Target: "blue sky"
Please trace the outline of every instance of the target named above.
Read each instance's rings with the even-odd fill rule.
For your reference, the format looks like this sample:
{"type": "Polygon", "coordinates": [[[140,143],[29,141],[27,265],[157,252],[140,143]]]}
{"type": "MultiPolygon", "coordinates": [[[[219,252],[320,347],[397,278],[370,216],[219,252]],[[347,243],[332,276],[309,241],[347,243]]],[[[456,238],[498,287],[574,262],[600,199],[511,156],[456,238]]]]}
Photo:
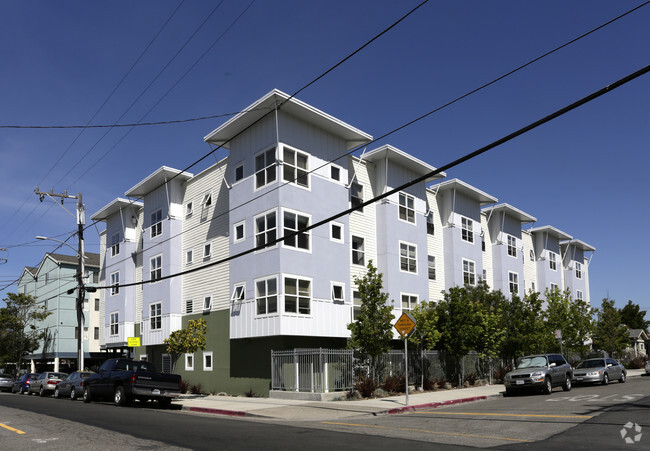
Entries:
{"type": "MultiPolygon", "coordinates": [[[[225,0],[211,16],[219,1],[185,1],[91,123],[106,124],[177,120],[237,112],[275,87],[292,94],[413,8],[419,1],[313,1],[225,0]]],[[[621,308],[629,298],[650,312],[650,298],[646,293],[648,246],[641,225],[650,223],[649,130],[650,75],[646,75],[556,120],[447,172],[449,178],[458,178],[538,218],[536,226],[551,225],[597,248],[590,265],[591,299],[595,307],[608,295],[621,308]]],[[[344,64],[299,94],[298,98],[376,137],[477,87],[639,5],[643,1],[464,1],[431,1],[344,64]]],[[[171,125],[112,129],[0,129],[1,186],[0,219],[0,251],[0,287],[6,287],[27,266],[35,266],[56,244],[33,240],[37,234],[66,239],[76,228],[75,219],[48,198],[41,204],[33,189],[82,194],[89,216],[163,165],[184,169],[210,150],[201,139],[227,118],[171,125]]],[[[0,125],[82,125],[88,123],[181,2],[144,0],[136,2],[26,1],[1,3],[0,14],[3,18],[0,75],[0,125]]],[[[389,143],[438,167],[512,132],[650,63],[650,4],[628,16],[485,89],[375,144],[389,143]]],[[[86,251],[99,252],[98,227],[86,230],[86,251]]],[[[189,170],[196,174],[215,161],[212,157],[189,170]]],[[[0,298],[17,288],[13,285],[0,292],[0,298]]],[[[74,213],[74,200],[64,206],[74,213]]],[[[227,153],[220,149],[215,156],[220,159],[227,153]]]]}

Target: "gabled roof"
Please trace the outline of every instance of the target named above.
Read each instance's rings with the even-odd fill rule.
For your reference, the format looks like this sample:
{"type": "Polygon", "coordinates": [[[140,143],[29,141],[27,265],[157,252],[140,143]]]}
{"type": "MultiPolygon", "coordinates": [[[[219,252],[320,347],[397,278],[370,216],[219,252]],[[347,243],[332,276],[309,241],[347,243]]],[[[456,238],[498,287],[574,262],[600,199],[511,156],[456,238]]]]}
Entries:
{"type": "Polygon", "coordinates": [[[430,186],[430,189],[441,191],[450,191],[455,190],[479,202],[481,206],[496,203],[498,199],[456,178],[434,185],[430,186]]]}
{"type": "Polygon", "coordinates": [[[500,212],[505,212],[505,214],[518,220],[523,224],[535,222],[538,220],[534,217],[506,203],[502,203],[497,205],[484,208],[482,212],[489,215],[491,211],[492,214],[500,212]]]}
{"type": "Polygon", "coordinates": [[[593,252],[597,249],[596,248],[580,240],[576,239],[570,239],[572,240],[562,241],[560,243],[561,246],[567,246],[572,245],[579,249],[581,249],[585,252],[593,252]]]}
{"type": "Polygon", "coordinates": [[[559,241],[566,240],[570,240],[574,237],[552,226],[543,226],[529,229],[528,231],[532,233],[546,233],[550,236],[556,237],[559,241]]]}
{"type": "Polygon", "coordinates": [[[24,276],[28,274],[31,277],[30,282],[36,279],[37,268],[35,267],[25,267],[22,272],[21,275],[18,280],[18,285],[20,285],[20,283],[24,276]]]}
{"type": "MultiPolygon", "coordinates": [[[[62,264],[66,264],[70,265],[77,266],[79,261],[77,256],[72,256],[63,254],[47,253],[43,259],[36,270],[35,274],[38,273],[46,260],[49,259],[53,261],[58,265],[62,264]]],[[[85,267],[92,267],[99,268],[100,264],[100,258],[99,254],[93,253],[84,253],[85,257],[84,264],[85,267]]]]}
{"type": "Polygon", "coordinates": [[[275,89],[270,92],[249,106],[244,110],[204,137],[204,141],[230,149],[230,140],[274,109],[276,105],[284,102],[280,108],[283,112],[297,117],[306,122],[335,135],[347,141],[347,149],[349,150],[372,141],[372,136],[359,130],[344,122],[324,112],[281,91],[275,89]]]}
{"type": "Polygon", "coordinates": [[[181,171],[170,167],[163,166],[151,174],[126,192],[125,195],[129,197],[141,198],[152,191],[161,186],[172,178],[174,178],[182,182],[187,180],[193,177],[193,174],[181,171]]]}
{"type": "MultiPolygon", "coordinates": [[[[422,176],[434,171],[436,168],[416,158],[405,152],[390,145],[385,145],[362,155],[362,159],[372,162],[378,162],[387,159],[403,167],[417,175],[422,176]]],[[[443,171],[442,173],[426,178],[425,182],[429,182],[441,179],[447,176],[443,171]]]]}
{"type": "Polygon", "coordinates": [[[629,329],[629,338],[640,339],[647,340],[648,338],[647,334],[646,333],[643,329],[629,329]]]}
{"type": "Polygon", "coordinates": [[[121,198],[117,198],[111,202],[107,205],[91,216],[91,219],[95,221],[102,221],[108,219],[109,217],[123,209],[130,207],[134,208],[136,211],[144,206],[143,202],[136,201],[131,201],[127,199],[121,198]]]}

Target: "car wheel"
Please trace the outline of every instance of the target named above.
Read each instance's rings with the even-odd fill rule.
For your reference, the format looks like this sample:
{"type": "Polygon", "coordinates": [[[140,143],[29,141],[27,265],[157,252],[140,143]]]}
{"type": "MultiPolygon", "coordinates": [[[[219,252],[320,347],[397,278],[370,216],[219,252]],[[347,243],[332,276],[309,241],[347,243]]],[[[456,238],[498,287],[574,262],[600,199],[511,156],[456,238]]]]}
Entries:
{"type": "Polygon", "coordinates": [[[626,381],[626,373],[624,372],[621,373],[621,378],[619,379],[619,383],[625,383],[626,381]]]}
{"type": "Polygon", "coordinates": [[[511,397],[514,396],[514,390],[510,388],[506,388],[505,396],[507,397],[511,397]]]}
{"type": "Polygon", "coordinates": [[[602,383],[602,385],[608,385],[609,381],[608,374],[606,373],[604,373],[602,383]]]}
{"type": "Polygon", "coordinates": [[[83,402],[86,403],[90,403],[92,398],[91,399],[91,394],[90,387],[86,386],[83,391],[83,402]]]}
{"type": "Polygon", "coordinates": [[[114,397],[114,404],[117,406],[124,406],[128,404],[128,400],[124,390],[123,386],[118,386],[115,388],[114,397]]]}
{"type": "Polygon", "coordinates": [[[38,395],[41,397],[43,397],[45,395],[44,391],[42,387],[40,387],[38,395]]]}
{"type": "Polygon", "coordinates": [[[74,401],[77,397],[76,394],[75,389],[76,388],[72,387],[70,393],[70,399],[74,401]]]}
{"type": "Polygon", "coordinates": [[[161,408],[165,408],[166,409],[170,408],[171,404],[171,399],[169,398],[160,398],[162,399],[158,399],[158,403],[161,408]]]}
{"type": "Polygon", "coordinates": [[[567,374],[565,377],[565,381],[562,387],[564,391],[570,391],[572,387],[572,384],[570,375],[567,374]]]}
{"type": "Polygon", "coordinates": [[[54,398],[59,399],[60,397],[60,392],[58,387],[56,387],[54,391],[54,398]]]}
{"type": "Polygon", "coordinates": [[[547,376],[545,379],[543,387],[543,392],[546,394],[551,394],[552,390],[552,383],[550,377],[547,376]]]}

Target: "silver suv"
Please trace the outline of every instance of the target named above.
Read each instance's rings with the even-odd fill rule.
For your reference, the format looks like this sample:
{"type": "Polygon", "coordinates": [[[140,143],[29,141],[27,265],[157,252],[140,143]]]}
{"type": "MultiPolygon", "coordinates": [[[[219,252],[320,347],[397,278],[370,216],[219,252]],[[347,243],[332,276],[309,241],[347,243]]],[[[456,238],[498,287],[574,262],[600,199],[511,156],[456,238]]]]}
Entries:
{"type": "Polygon", "coordinates": [[[507,395],[512,395],[515,391],[540,389],[546,394],[550,394],[554,386],[562,386],[564,391],[571,391],[572,369],[562,355],[558,354],[540,354],[520,358],[516,369],[506,374],[504,381],[507,395]]]}

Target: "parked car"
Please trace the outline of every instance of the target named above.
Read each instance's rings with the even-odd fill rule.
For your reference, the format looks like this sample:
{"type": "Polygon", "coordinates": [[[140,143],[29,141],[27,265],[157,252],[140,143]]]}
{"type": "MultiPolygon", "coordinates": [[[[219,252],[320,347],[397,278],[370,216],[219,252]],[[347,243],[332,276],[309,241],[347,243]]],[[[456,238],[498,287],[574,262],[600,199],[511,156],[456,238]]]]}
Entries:
{"type": "Polygon", "coordinates": [[[14,381],[13,375],[1,373],[3,374],[0,374],[0,391],[11,391],[14,381]]]}
{"type": "Polygon", "coordinates": [[[517,367],[512,371],[506,374],[504,382],[506,389],[506,394],[510,395],[517,391],[528,390],[540,390],[546,394],[550,394],[554,386],[562,386],[564,391],[570,391],[572,387],[572,368],[562,355],[558,354],[542,354],[540,355],[525,356],[519,359],[517,367]]]}
{"type": "Polygon", "coordinates": [[[646,361],[645,369],[645,373],[647,374],[650,374],[650,359],[647,363],[646,361]]]}
{"type": "Polygon", "coordinates": [[[609,358],[595,358],[585,360],[579,363],[574,370],[573,382],[577,384],[588,383],[601,383],[606,386],[610,380],[617,380],[621,383],[625,382],[627,373],[624,367],[620,363],[613,359],[609,358]]]}
{"type": "Polygon", "coordinates": [[[54,391],[58,383],[67,377],[67,373],[53,372],[44,372],[39,374],[37,378],[32,381],[29,387],[28,394],[29,395],[36,393],[40,396],[44,396],[49,394],[54,391]]]}
{"type": "Polygon", "coordinates": [[[18,393],[23,394],[28,392],[31,383],[37,376],[38,378],[38,373],[23,373],[13,384],[12,389],[12,393],[18,393]]]}
{"type": "Polygon", "coordinates": [[[161,406],[169,407],[172,399],[180,395],[181,379],[180,375],[165,373],[158,373],[153,363],[144,361],[136,361],[128,359],[119,358],[106,360],[98,370],[84,381],[83,401],[88,402],[95,399],[113,399],[114,404],[119,406],[129,404],[134,398],[142,401],[151,400],[157,400],[161,406]]]}
{"type": "Polygon", "coordinates": [[[83,395],[83,386],[84,380],[94,373],[93,372],[83,371],[75,371],[69,375],[64,380],[57,384],[54,390],[54,398],[70,397],[72,401],[83,395]]]}

